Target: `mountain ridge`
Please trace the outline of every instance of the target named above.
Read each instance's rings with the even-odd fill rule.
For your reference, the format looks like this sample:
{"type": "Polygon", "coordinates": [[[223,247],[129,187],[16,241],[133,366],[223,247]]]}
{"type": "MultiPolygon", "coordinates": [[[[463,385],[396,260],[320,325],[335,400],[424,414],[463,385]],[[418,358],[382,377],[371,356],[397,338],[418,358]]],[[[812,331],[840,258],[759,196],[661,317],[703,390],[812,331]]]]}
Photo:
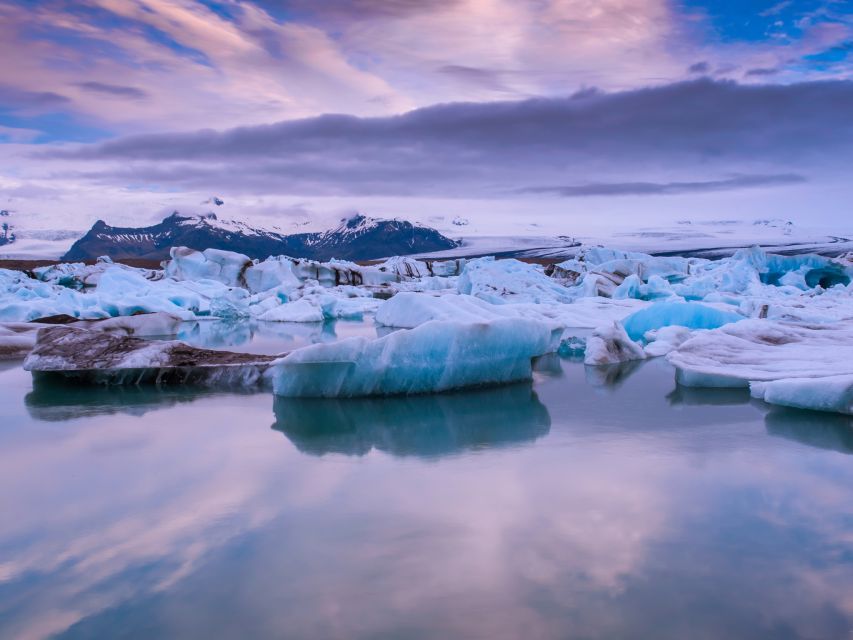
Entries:
{"type": "Polygon", "coordinates": [[[402,220],[372,218],[359,214],[343,219],[337,227],[325,231],[288,234],[274,227],[270,229],[252,226],[238,220],[221,220],[213,213],[189,216],[176,211],[159,223],[146,227],[112,227],[101,219],[62,256],[63,260],[86,260],[106,255],[114,259],[168,259],[170,247],[183,246],[199,250],[210,248],[223,249],[245,254],[251,258],[263,259],[273,255],[288,255],[292,257],[320,260],[335,258],[351,260],[366,260],[384,257],[450,249],[458,246],[458,242],[443,235],[434,229],[402,220]]]}

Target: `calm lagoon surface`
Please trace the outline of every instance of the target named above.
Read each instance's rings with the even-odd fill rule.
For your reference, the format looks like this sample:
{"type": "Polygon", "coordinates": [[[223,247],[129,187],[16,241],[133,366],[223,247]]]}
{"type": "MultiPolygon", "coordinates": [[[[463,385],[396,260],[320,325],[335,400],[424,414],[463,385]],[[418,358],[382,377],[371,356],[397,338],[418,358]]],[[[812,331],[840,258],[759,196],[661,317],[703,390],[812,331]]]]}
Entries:
{"type": "MultiPolygon", "coordinates": [[[[701,391],[676,387],[672,369],[662,360],[598,370],[563,359],[540,360],[533,383],[435,396],[337,401],[277,399],[267,392],[246,394],[173,388],[89,388],[36,384],[17,362],[0,363],[0,633],[1,638],[753,638],[852,638],[853,630],[853,423],[845,417],[767,407],[751,400],[747,391],[701,391]]],[[[188,326],[180,338],[208,346],[275,353],[309,342],[376,332],[370,324],[341,323],[323,326],[232,327],[221,325],[188,326]]]]}

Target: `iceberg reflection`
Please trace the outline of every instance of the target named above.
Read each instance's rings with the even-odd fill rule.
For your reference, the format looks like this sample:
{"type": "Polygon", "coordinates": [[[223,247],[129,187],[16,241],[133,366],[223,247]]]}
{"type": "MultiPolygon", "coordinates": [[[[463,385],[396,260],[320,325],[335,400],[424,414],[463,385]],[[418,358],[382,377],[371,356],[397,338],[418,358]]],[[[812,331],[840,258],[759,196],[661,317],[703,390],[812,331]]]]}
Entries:
{"type": "MultiPolygon", "coordinates": [[[[33,419],[48,422],[56,422],[85,417],[118,414],[141,416],[151,411],[162,409],[216,395],[223,395],[222,391],[190,386],[161,386],[83,385],[53,377],[33,377],[33,391],[26,395],[24,400],[28,413],[33,419]]],[[[263,392],[238,388],[228,393],[244,395],[263,392]]]]}
{"type": "Polygon", "coordinates": [[[770,435],[777,436],[816,448],[835,451],[846,454],[853,454],[853,417],[839,414],[828,413],[779,407],[770,410],[765,417],[765,426],[770,435]]]}
{"type": "Polygon", "coordinates": [[[677,384],[675,389],[666,396],[670,406],[732,406],[749,404],[752,400],[748,388],[739,388],[689,387],[677,384]]]}
{"type": "Polygon", "coordinates": [[[331,453],[361,456],[375,449],[399,456],[438,457],[466,450],[486,449],[531,442],[547,434],[550,430],[551,420],[547,409],[539,400],[529,383],[445,394],[380,398],[334,399],[276,397],[274,401],[275,422],[272,428],[282,432],[301,452],[320,456],[331,453]]]}

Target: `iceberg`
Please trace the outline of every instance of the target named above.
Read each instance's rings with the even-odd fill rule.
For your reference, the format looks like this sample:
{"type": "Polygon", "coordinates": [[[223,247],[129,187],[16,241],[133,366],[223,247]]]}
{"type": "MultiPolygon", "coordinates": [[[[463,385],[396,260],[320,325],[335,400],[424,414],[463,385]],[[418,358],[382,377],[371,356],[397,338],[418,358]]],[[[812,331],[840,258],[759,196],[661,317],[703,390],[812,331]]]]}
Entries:
{"type": "Polygon", "coordinates": [[[35,323],[0,323],[0,361],[14,359],[23,358],[32,349],[35,344],[37,331],[45,325],[35,323]]]}
{"type": "Polygon", "coordinates": [[[64,326],[52,326],[38,331],[35,345],[24,361],[23,368],[40,377],[58,377],[91,384],[179,384],[183,385],[194,384],[243,388],[259,386],[263,381],[263,374],[276,356],[244,354],[196,348],[179,341],[152,341],[136,337],[64,326]]]}
{"type": "Polygon", "coordinates": [[[514,259],[496,260],[492,257],[471,260],[467,262],[459,278],[457,287],[459,293],[471,295],[496,304],[524,302],[533,303],[570,303],[578,296],[569,289],[546,275],[541,266],[524,263],[514,259]]]}
{"type": "Polygon", "coordinates": [[[726,324],[743,320],[745,316],[729,311],[725,311],[695,302],[657,302],[626,317],[622,322],[628,336],[635,341],[643,340],[647,332],[674,325],[685,327],[693,330],[700,329],[715,329],[726,324]]]}
{"type": "Polygon", "coordinates": [[[831,376],[816,378],[791,378],[765,382],[753,382],[750,386],[751,395],[768,403],[788,407],[853,415],[853,374],[849,375],[831,376]]]}
{"type": "Polygon", "coordinates": [[[489,322],[469,323],[446,321],[429,321],[413,329],[401,330],[373,340],[361,337],[345,339],[335,343],[311,345],[294,351],[274,363],[270,372],[275,395],[294,397],[352,397],[430,393],[470,387],[500,384],[530,379],[532,375],[532,359],[556,350],[560,331],[545,323],[519,318],[501,318],[489,322]]]}
{"type": "Polygon", "coordinates": [[[622,325],[618,322],[614,322],[608,325],[595,329],[592,334],[586,341],[584,360],[585,365],[598,366],[609,365],[636,360],[641,360],[647,357],[642,346],[630,338],[622,325]]]}
{"type": "Polygon", "coordinates": [[[711,387],[748,387],[750,382],[766,382],[790,378],[825,378],[829,376],[853,375],[853,328],[845,325],[795,325],[756,319],[748,319],[713,330],[697,332],[666,357],[674,365],[678,382],[684,386],[711,387]]]}
{"type": "Polygon", "coordinates": [[[166,276],[179,280],[214,280],[233,287],[240,286],[246,287],[245,273],[254,263],[248,256],[234,252],[210,248],[202,251],[198,251],[184,247],[173,247],[170,251],[170,259],[166,264],[164,271],[166,276]]]}
{"type": "Polygon", "coordinates": [[[308,300],[303,298],[292,302],[281,304],[272,308],[258,316],[258,320],[274,322],[295,322],[299,323],[308,322],[322,322],[325,318],[322,308],[308,300]]]}
{"type": "Polygon", "coordinates": [[[571,304],[547,303],[538,304],[521,302],[510,304],[495,304],[471,295],[445,293],[441,295],[412,292],[401,292],[381,304],[376,311],[375,319],[378,324],[391,327],[413,328],[431,320],[488,321],[498,318],[515,317],[541,321],[565,328],[591,329],[605,321],[620,320],[648,303],[635,300],[613,300],[601,298],[582,298],[571,304]]]}
{"type": "Polygon", "coordinates": [[[486,321],[502,317],[519,317],[517,312],[511,305],[496,305],[470,295],[443,295],[437,296],[424,293],[401,292],[383,303],[376,311],[375,319],[377,323],[385,326],[401,328],[413,328],[432,320],[470,322],[486,321]]]}

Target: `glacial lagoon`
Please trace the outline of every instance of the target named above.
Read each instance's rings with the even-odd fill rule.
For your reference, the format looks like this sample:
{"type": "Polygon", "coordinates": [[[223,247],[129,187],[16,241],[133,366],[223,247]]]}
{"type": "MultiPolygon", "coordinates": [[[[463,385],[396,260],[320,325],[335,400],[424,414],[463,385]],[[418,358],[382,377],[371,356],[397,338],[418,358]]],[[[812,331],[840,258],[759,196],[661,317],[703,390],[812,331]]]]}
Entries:
{"type": "MultiPolygon", "coordinates": [[[[439,395],[342,400],[276,398],[269,392],[239,393],[171,387],[87,387],[38,383],[14,361],[0,364],[0,638],[176,637],[253,638],[838,638],[849,637],[853,624],[853,425],[850,417],[780,408],[751,400],[747,389],[687,389],[676,385],[672,368],[662,358],[599,368],[551,355],[537,362],[533,382],[439,395]]],[[[230,324],[212,321],[185,325],[178,337],[199,346],[275,354],[313,342],[377,333],[371,322],[230,324]]]]}

